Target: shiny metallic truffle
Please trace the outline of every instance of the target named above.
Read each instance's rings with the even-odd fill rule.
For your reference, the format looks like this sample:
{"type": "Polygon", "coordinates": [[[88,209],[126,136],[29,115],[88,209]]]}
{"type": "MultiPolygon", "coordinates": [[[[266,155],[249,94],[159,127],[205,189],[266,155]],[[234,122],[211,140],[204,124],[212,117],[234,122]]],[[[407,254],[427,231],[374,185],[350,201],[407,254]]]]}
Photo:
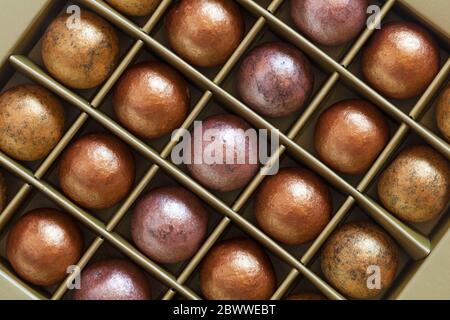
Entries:
{"type": "Polygon", "coordinates": [[[121,141],[111,135],[102,133],[92,133],[84,136],[73,143],[64,153],[60,161],[59,172],[59,179],[62,190],[73,200],[81,206],[91,209],[104,209],[112,207],[122,200],[131,189],[135,178],[135,165],[134,158],[128,147],[121,141]]]}
{"type": "Polygon", "coordinates": [[[87,89],[95,87],[104,82],[118,64],[120,48],[119,40],[116,32],[108,22],[99,16],[88,11],[82,10],[79,18],[71,14],[64,14],[54,20],[48,28],[43,38],[41,51],[43,61],[47,69],[52,76],[63,84],[72,88],[79,89],[87,89]]]}
{"type": "Polygon", "coordinates": [[[346,174],[362,174],[367,171],[388,142],[389,136],[389,125],[383,114],[372,104],[363,100],[344,100],[333,105],[326,110],[319,118],[315,130],[314,145],[320,159],[326,164],[335,170],[339,171],[346,174]]]}
{"type": "Polygon", "coordinates": [[[0,149],[14,159],[24,161],[34,161],[42,159],[51,151],[61,138],[64,130],[65,118],[64,110],[59,100],[44,88],[36,85],[19,85],[3,93],[0,97],[0,149]]]}
{"type": "Polygon", "coordinates": [[[260,226],[268,235],[285,244],[292,245],[298,245],[314,239],[320,233],[330,220],[332,211],[332,204],[330,192],[326,184],[316,175],[307,169],[286,168],[280,170],[278,174],[266,178],[256,194],[254,205],[254,210],[257,221],[260,226]]]}
{"type": "Polygon", "coordinates": [[[439,98],[436,110],[436,119],[437,125],[440,131],[446,140],[450,143],[450,85],[442,92],[439,98]]]}
{"type": "Polygon", "coordinates": [[[272,117],[283,117],[299,111],[305,104],[312,92],[314,84],[314,75],[310,63],[303,53],[294,47],[286,43],[280,42],[271,42],[259,46],[252,50],[244,59],[238,71],[237,84],[237,90],[244,103],[262,115],[272,117]]]}
{"type": "Polygon", "coordinates": [[[209,252],[202,263],[200,270],[200,284],[202,292],[206,299],[211,300],[269,300],[275,290],[276,280],[273,268],[270,260],[263,250],[254,242],[250,240],[242,238],[236,238],[223,241],[215,245],[209,252]]]}
{"type": "Polygon", "coordinates": [[[165,25],[169,42],[174,51],[189,63],[201,67],[214,67],[225,63],[238,46],[243,38],[245,27],[242,14],[234,1],[224,0],[181,0],[174,5],[166,18],[165,25]]]}
{"type": "Polygon", "coordinates": [[[107,3],[117,10],[126,15],[133,16],[147,16],[151,14],[156,9],[158,5],[161,1],[159,0],[106,0],[107,3]]]}
{"type": "Polygon", "coordinates": [[[323,249],[321,259],[321,268],[324,275],[328,282],[343,294],[350,298],[357,299],[367,299],[375,297],[390,286],[397,272],[399,256],[398,248],[391,238],[381,229],[372,223],[364,222],[356,222],[343,225],[336,230],[326,242],[323,249]]]}
{"type": "Polygon", "coordinates": [[[191,257],[198,249],[201,245],[206,235],[209,215],[202,203],[195,195],[183,188],[177,187],[164,187],[153,190],[149,193],[138,203],[133,215],[131,225],[131,233],[133,240],[137,247],[153,260],[163,263],[177,263],[185,260],[191,257]]]}
{"type": "Polygon", "coordinates": [[[430,147],[426,146],[414,146],[403,150],[389,166],[385,170],[382,174],[378,182],[378,192],[379,198],[383,205],[391,212],[403,220],[416,223],[429,221],[437,217],[444,209],[450,200],[450,164],[443,156],[430,147]]]}
{"type": "Polygon", "coordinates": [[[362,64],[362,68],[363,76],[372,87],[386,97],[394,99],[406,99],[415,97],[423,93],[430,84],[439,71],[440,65],[440,57],[439,48],[436,42],[433,38],[430,33],[417,24],[406,22],[392,22],[384,24],[380,30],[376,31],[369,43],[363,51],[362,64]]]}
{"type": "Polygon", "coordinates": [[[111,259],[97,262],[86,268],[81,275],[81,288],[74,291],[73,298],[75,300],[151,300],[151,291],[149,281],[143,271],[130,262],[120,259],[111,259]]]}
{"type": "Polygon", "coordinates": [[[13,268],[21,278],[35,285],[44,286],[48,286],[55,285],[67,275],[67,267],[77,264],[81,256],[83,245],[83,237],[79,227],[72,218],[54,209],[38,209],[30,212],[21,217],[10,230],[7,238],[6,247],[6,255],[13,268]]]}
{"type": "Polygon", "coordinates": [[[178,72],[168,65],[158,62],[144,62],[136,65],[126,71],[119,81],[114,91],[113,103],[115,112],[120,122],[127,128],[134,133],[144,138],[153,139],[161,137],[180,127],[187,116],[189,110],[190,94],[188,84],[178,72]]]}

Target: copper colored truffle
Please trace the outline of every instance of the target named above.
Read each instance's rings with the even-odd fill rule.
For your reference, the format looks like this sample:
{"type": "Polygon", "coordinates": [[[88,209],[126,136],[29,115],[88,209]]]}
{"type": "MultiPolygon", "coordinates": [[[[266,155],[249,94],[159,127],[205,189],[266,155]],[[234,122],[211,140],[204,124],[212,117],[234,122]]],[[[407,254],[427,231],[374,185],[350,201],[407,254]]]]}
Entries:
{"type": "Polygon", "coordinates": [[[42,59],[47,69],[51,75],[63,84],[76,89],[87,89],[95,87],[101,84],[112,72],[118,63],[120,47],[118,37],[115,31],[111,25],[99,16],[90,12],[82,10],[79,19],[74,18],[72,14],[65,14],[55,19],[48,28],[43,38],[42,45],[42,59]]]}
{"type": "Polygon", "coordinates": [[[362,174],[366,172],[387,143],[389,138],[389,127],[387,121],[382,114],[375,106],[368,102],[363,100],[344,100],[333,105],[324,112],[318,120],[315,130],[315,137],[314,142],[316,151],[322,161],[335,170],[339,171],[346,174],[362,174]]]}
{"type": "Polygon", "coordinates": [[[356,37],[361,32],[365,25],[366,21],[366,13],[369,1],[364,0],[291,0],[291,16],[296,27],[309,38],[317,43],[328,46],[336,46],[344,44],[356,37]]]}
{"type": "Polygon", "coordinates": [[[182,0],[173,6],[166,19],[165,24],[169,42],[171,47],[185,60],[194,65],[201,67],[213,67],[225,63],[240,43],[243,37],[245,27],[242,14],[234,1],[224,0],[182,0]]]}
{"type": "Polygon", "coordinates": [[[182,188],[176,187],[164,187],[153,190],[144,197],[138,204],[133,215],[131,225],[131,232],[133,240],[139,249],[152,259],[162,263],[175,263],[183,261],[191,257],[199,248],[206,235],[208,220],[208,213],[198,198],[190,192],[182,188]]]}
{"type": "Polygon", "coordinates": [[[7,192],[6,182],[1,172],[0,173],[0,212],[3,210],[6,204],[6,190],[7,192]]]}
{"type": "Polygon", "coordinates": [[[107,4],[108,3],[117,10],[126,15],[135,16],[146,16],[151,14],[155,10],[157,6],[160,2],[160,0],[106,0],[107,4]]]}
{"type": "Polygon", "coordinates": [[[137,65],[126,71],[115,88],[113,102],[115,112],[120,122],[127,128],[139,136],[150,139],[158,138],[169,133],[181,126],[187,116],[189,108],[190,96],[188,85],[179,73],[169,66],[163,63],[157,62],[145,62],[137,65]]]}
{"type": "Polygon", "coordinates": [[[413,146],[402,151],[392,163],[387,168],[382,174],[378,182],[378,191],[379,199],[386,208],[401,219],[410,222],[425,222],[436,218],[444,209],[447,205],[450,199],[450,165],[446,159],[433,149],[427,146],[413,146]]]}
{"type": "Polygon", "coordinates": [[[83,245],[83,236],[78,226],[72,218],[56,210],[50,209],[36,209],[21,217],[11,229],[7,237],[6,250],[7,258],[18,275],[25,280],[35,285],[46,286],[50,286],[55,284],[62,280],[67,274],[67,267],[77,264],[80,258],[83,245]]]}
{"type": "Polygon", "coordinates": [[[223,241],[215,245],[209,252],[202,263],[200,270],[200,284],[202,292],[206,299],[211,300],[269,300],[275,290],[276,280],[272,265],[270,260],[263,250],[254,242],[250,240],[242,238],[236,238],[223,241]]]}
{"type": "Polygon", "coordinates": [[[437,125],[440,131],[446,140],[450,143],[450,85],[443,92],[440,96],[437,106],[436,113],[436,117],[437,125]]]}
{"type": "Polygon", "coordinates": [[[61,188],[70,198],[82,206],[91,209],[104,209],[112,207],[122,200],[130,190],[133,184],[135,176],[135,167],[134,158],[128,147],[124,143],[113,136],[101,133],[95,133],[86,135],[79,139],[65,151],[60,162],[59,173],[59,177],[61,188]]]}
{"type": "Polygon", "coordinates": [[[81,277],[81,289],[75,290],[73,296],[74,300],[151,300],[151,290],[149,282],[145,274],[135,265],[125,260],[119,259],[112,259],[94,263],[82,272],[81,277]]]}
{"type": "Polygon", "coordinates": [[[424,29],[418,25],[406,22],[391,22],[382,26],[382,28],[375,33],[367,46],[363,51],[362,64],[362,71],[365,78],[371,86],[382,94],[389,98],[398,99],[406,99],[415,97],[423,93],[437,74],[440,67],[440,55],[438,45],[430,34],[424,29]]]}
{"type": "Polygon", "coordinates": [[[375,297],[390,286],[396,274],[398,265],[399,255],[397,246],[385,232],[374,224],[365,222],[358,222],[356,223],[348,223],[338,228],[326,242],[322,251],[321,264],[322,271],[328,282],[343,294],[350,298],[357,299],[366,299],[375,297]],[[380,278],[380,283],[376,283],[370,277],[375,275],[375,271],[380,278]],[[378,284],[381,286],[377,289],[378,284]]]}
{"type": "Polygon", "coordinates": [[[300,294],[295,294],[291,295],[286,299],[288,300],[327,300],[327,298],[321,294],[313,293],[298,293],[300,294]]]}
{"type": "Polygon", "coordinates": [[[268,177],[263,183],[256,194],[254,205],[255,215],[258,223],[261,227],[268,235],[281,242],[290,245],[298,245],[314,239],[320,233],[330,220],[332,211],[332,205],[330,192],[328,188],[320,178],[310,171],[305,169],[286,168],[280,170],[278,174],[268,177]]]}
{"type": "Polygon", "coordinates": [[[59,101],[47,90],[42,87],[34,85],[21,85],[4,92],[0,97],[0,149],[10,156],[18,160],[27,161],[33,161],[41,159],[47,155],[58,142],[62,136],[64,128],[65,120],[64,110],[59,101]]]}
{"type": "Polygon", "coordinates": [[[224,114],[212,116],[204,120],[199,130],[194,129],[192,133],[191,148],[192,155],[190,163],[187,167],[192,176],[202,184],[208,188],[221,192],[226,192],[238,189],[246,185],[256,173],[259,167],[258,160],[258,142],[256,138],[252,140],[251,135],[246,135],[246,131],[252,128],[243,120],[233,115],[224,114]]]}
{"type": "Polygon", "coordinates": [[[296,48],[288,44],[280,42],[273,42],[271,43],[266,43],[253,49],[243,61],[239,69],[237,81],[237,90],[242,99],[247,105],[263,115],[271,117],[281,117],[289,115],[301,109],[309,98],[312,92],[314,84],[314,75],[309,62],[305,56],[296,48]]]}

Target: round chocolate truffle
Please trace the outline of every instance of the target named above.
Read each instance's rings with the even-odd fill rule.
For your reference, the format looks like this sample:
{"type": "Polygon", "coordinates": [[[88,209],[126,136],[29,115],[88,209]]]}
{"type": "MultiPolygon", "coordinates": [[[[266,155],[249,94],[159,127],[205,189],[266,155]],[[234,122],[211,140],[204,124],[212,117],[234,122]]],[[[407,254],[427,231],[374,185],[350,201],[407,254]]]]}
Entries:
{"type": "Polygon", "coordinates": [[[149,282],[145,274],[135,265],[125,260],[119,259],[111,259],[97,262],[88,267],[81,274],[81,289],[74,291],[73,300],[151,300],[151,290],[149,282]]]}
{"type": "Polygon", "coordinates": [[[255,215],[258,223],[264,232],[275,239],[285,244],[292,245],[298,245],[314,239],[320,233],[330,220],[332,212],[332,204],[330,192],[327,186],[317,175],[306,169],[284,168],[279,171],[278,174],[266,178],[256,194],[254,205],[255,215]]]}
{"type": "Polygon", "coordinates": [[[220,65],[226,62],[240,43],[243,37],[245,27],[242,14],[234,1],[224,0],[181,0],[176,3],[170,11],[165,21],[165,25],[170,45],[183,59],[192,64],[201,67],[212,67],[220,65]]]}
{"type": "Polygon", "coordinates": [[[128,147],[124,143],[113,136],[108,134],[98,133],[94,133],[86,135],[75,142],[65,151],[60,162],[59,173],[59,179],[62,190],[74,201],[84,207],[91,209],[104,209],[112,207],[122,200],[130,190],[133,184],[135,176],[135,165],[134,158],[128,147]]]}
{"type": "Polygon", "coordinates": [[[170,133],[181,125],[187,116],[189,110],[190,94],[188,84],[179,73],[169,66],[163,63],[157,62],[147,62],[138,64],[126,71],[119,81],[114,92],[113,103],[115,112],[120,122],[127,128],[134,133],[142,137],[149,139],[154,139],[170,133]]]}
{"type": "Polygon", "coordinates": [[[47,90],[42,87],[34,85],[21,85],[4,92],[0,97],[0,149],[10,156],[18,160],[25,161],[35,161],[43,158],[49,153],[62,137],[64,129],[65,120],[64,109],[58,100],[47,90]]]}
{"type": "Polygon", "coordinates": [[[276,279],[271,261],[259,245],[250,240],[242,238],[237,238],[223,241],[215,245],[209,252],[202,263],[200,270],[200,284],[202,292],[206,299],[211,300],[269,300],[275,290],[276,279]]]}
{"type": "Polygon", "coordinates": [[[73,14],[65,14],[55,19],[48,28],[43,38],[41,51],[43,61],[47,69],[52,76],[63,84],[76,89],[87,89],[95,87],[99,85],[107,79],[117,65],[119,57],[120,48],[118,36],[112,26],[101,17],[88,11],[81,10],[80,16],[75,18],[73,14]]]}
{"type": "Polygon", "coordinates": [[[391,22],[382,26],[380,30],[376,31],[369,43],[363,51],[362,64],[362,71],[365,78],[371,86],[382,94],[389,98],[398,99],[406,99],[415,97],[423,93],[438,73],[440,66],[440,55],[438,45],[431,35],[424,29],[418,25],[407,22],[391,22]]]}
{"type": "Polygon", "coordinates": [[[366,13],[368,6],[368,0],[291,0],[291,16],[296,27],[309,38],[318,43],[327,46],[336,46],[344,44],[356,37],[360,33],[364,27],[366,22],[366,13]]]}
{"type": "Polygon", "coordinates": [[[321,294],[315,293],[298,293],[300,294],[295,294],[291,295],[286,299],[288,300],[328,300],[326,297],[321,294]]]}
{"type": "Polygon", "coordinates": [[[344,100],[333,105],[326,110],[319,118],[315,130],[314,142],[316,151],[320,159],[326,164],[332,168],[343,173],[353,175],[365,173],[388,142],[389,136],[389,126],[387,121],[383,115],[375,106],[368,102],[363,100],[344,100]]]}
{"type": "Polygon", "coordinates": [[[446,207],[450,199],[450,166],[447,160],[441,155],[433,149],[427,146],[414,146],[403,150],[389,166],[385,170],[382,174],[378,182],[378,192],[379,198],[385,208],[403,220],[410,222],[416,223],[429,221],[437,217],[446,207]]]}
{"type": "Polygon", "coordinates": [[[193,194],[183,188],[177,187],[164,187],[153,190],[144,197],[138,204],[132,217],[131,226],[131,233],[133,240],[139,249],[152,259],[162,263],[177,263],[186,260],[196,253],[206,236],[209,215],[200,200],[193,194]]]}
{"type": "Polygon", "coordinates": [[[398,265],[399,255],[398,248],[391,238],[381,229],[372,223],[362,222],[348,223],[338,228],[332,235],[325,244],[322,252],[321,263],[321,268],[324,275],[329,282],[339,291],[350,298],[357,299],[366,299],[375,297],[390,286],[396,274],[398,265]]]}
{"type": "Polygon", "coordinates": [[[225,114],[212,116],[204,120],[201,127],[193,130],[191,144],[191,156],[190,163],[186,166],[193,177],[206,187],[219,192],[226,192],[235,190],[244,187],[257,172],[259,168],[258,159],[258,143],[256,134],[246,134],[247,130],[252,129],[247,122],[233,115],[225,114]]]}
{"type": "Polygon", "coordinates": [[[4,208],[6,204],[6,190],[7,192],[6,182],[4,178],[2,173],[0,171],[0,213],[4,208]]]}
{"type": "Polygon", "coordinates": [[[6,255],[13,268],[21,278],[35,285],[44,286],[50,286],[55,284],[65,278],[68,266],[77,264],[81,256],[83,245],[83,237],[80,229],[74,220],[70,217],[56,210],[50,209],[38,209],[30,212],[20,218],[11,229],[8,235],[6,245],[6,255]]]}
{"type": "Polygon", "coordinates": [[[265,116],[274,117],[281,117],[289,115],[301,109],[309,98],[312,92],[314,84],[314,75],[309,62],[305,56],[296,48],[288,44],[280,42],[273,42],[261,45],[252,50],[244,59],[238,71],[237,90],[243,101],[251,108],[265,116]]]}
{"type": "Polygon", "coordinates": [[[160,0],[106,0],[107,3],[117,10],[126,15],[133,16],[147,16],[151,14],[155,10],[157,6],[160,2],[160,0]]]}
{"type": "Polygon", "coordinates": [[[450,143],[450,85],[442,93],[439,98],[436,111],[436,117],[437,125],[440,131],[446,140],[450,143]]]}

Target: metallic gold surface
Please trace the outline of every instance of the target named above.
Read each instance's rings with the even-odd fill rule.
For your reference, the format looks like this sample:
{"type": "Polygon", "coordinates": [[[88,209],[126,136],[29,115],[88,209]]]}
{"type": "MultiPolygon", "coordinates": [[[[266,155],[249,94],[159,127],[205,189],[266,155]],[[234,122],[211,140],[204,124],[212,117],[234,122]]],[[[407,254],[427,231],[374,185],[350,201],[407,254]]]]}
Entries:
{"type": "Polygon", "coordinates": [[[320,44],[328,46],[336,46],[344,44],[353,39],[363,30],[366,20],[366,12],[368,5],[368,0],[291,0],[291,17],[298,30],[312,40],[320,44]]]}
{"type": "Polygon", "coordinates": [[[378,182],[378,191],[379,199],[388,210],[403,220],[416,223],[429,221],[437,217],[444,209],[447,205],[450,199],[450,164],[445,158],[433,149],[427,146],[414,146],[403,150],[389,166],[385,169],[378,182]]]}
{"type": "Polygon", "coordinates": [[[396,274],[399,258],[399,254],[397,246],[385,232],[374,224],[367,222],[358,222],[354,223],[348,223],[338,228],[330,237],[325,244],[322,252],[321,261],[321,269],[328,282],[345,295],[354,299],[366,299],[375,297],[390,286],[396,274]],[[371,281],[370,276],[379,277],[379,284],[375,280],[371,281]],[[369,288],[368,283],[374,286],[369,288]],[[379,289],[376,285],[380,285],[379,289]]]}
{"type": "Polygon", "coordinates": [[[204,296],[209,300],[268,300],[275,289],[276,281],[272,265],[268,257],[258,244],[250,240],[242,238],[236,238],[220,242],[211,249],[201,265],[200,274],[200,285],[204,296]]]}
{"type": "Polygon", "coordinates": [[[441,93],[436,109],[436,119],[437,125],[440,131],[446,140],[450,142],[450,85],[441,93]]]}
{"type": "Polygon", "coordinates": [[[76,89],[87,89],[95,87],[101,84],[113,71],[118,64],[119,54],[119,42],[117,34],[111,25],[99,16],[88,11],[81,10],[79,21],[70,14],[66,14],[56,18],[48,28],[43,38],[41,51],[44,64],[51,75],[63,84],[76,89]]]}
{"type": "Polygon", "coordinates": [[[407,22],[391,22],[382,25],[381,29],[376,32],[369,43],[363,51],[362,62],[362,71],[365,78],[371,86],[382,94],[389,98],[398,99],[406,99],[415,97],[422,94],[437,74],[440,67],[440,57],[439,48],[436,42],[428,31],[416,24],[407,22]]]}
{"type": "Polygon", "coordinates": [[[366,172],[379,154],[384,148],[388,142],[389,138],[389,126],[387,121],[383,114],[372,104],[363,100],[343,100],[331,106],[319,117],[315,130],[314,143],[316,152],[321,160],[333,169],[346,174],[362,174],[366,172]]]}
{"type": "Polygon", "coordinates": [[[4,92],[0,97],[0,149],[15,159],[25,161],[33,161],[38,160],[46,156],[58,142],[62,136],[64,128],[65,119],[64,110],[58,99],[49,91],[42,87],[35,85],[21,85],[4,92]]]}
{"type": "Polygon", "coordinates": [[[83,245],[83,237],[79,228],[72,218],[56,210],[50,209],[38,209],[30,212],[19,219],[9,232],[6,245],[6,254],[9,261],[14,269],[19,275],[23,279],[33,284],[43,286],[48,286],[53,285],[62,280],[67,272],[67,268],[77,263],[81,256],[81,252],[83,245]]]}
{"type": "Polygon", "coordinates": [[[163,263],[177,263],[185,260],[191,257],[198,249],[202,243],[206,235],[209,216],[203,204],[195,195],[183,188],[177,187],[162,187],[151,191],[138,202],[131,220],[131,234],[134,242],[138,248],[153,260],[163,263]]]}
{"type": "Polygon", "coordinates": [[[197,66],[204,67],[212,67],[224,64],[237,47],[242,39],[244,34],[244,20],[239,8],[233,1],[225,0],[181,0],[173,7],[167,16],[165,24],[170,46],[184,59],[197,66]]]}
{"type": "Polygon", "coordinates": [[[149,281],[144,273],[135,265],[125,260],[119,259],[111,259],[97,262],[86,268],[81,275],[81,286],[80,290],[74,290],[73,300],[151,300],[151,291],[149,281]]]}
{"type": "Polygon", "coordinates": [[[144,62],[136,65],[127,70],[118,82],[114,91],[114,110],[120,122],[130,130],[140,136],[150,139],[158,138],[171,133],[180,126],[188,115],[190,96],[188,84],[178,72],[168,65],[160,62],[144,62]]]}
{"type": "Polygon", "coordinates": [[[161,1],[159,0],[106,0],[107,3],[117,10],[126,15],[135,16],[146,16],[150,14],[155,10],[157,6],[161,1]]]}
{"type": "Polygon", "coordinates": [[[237,90],[243,101],[250,107],[259,113],[266,116],[273,117],[281,117],[289,115],[301,109],[309,98],[312,92],[314,84],[314,75],[309,61],[303,53],[288,43],[278,42],[273,42],[260,45],[251,51],[243,60],[239,69],[237,80],[237,90]]]}
{"type": "Polygon", "coordinates": [[[108,134],[98,133],[92,133],[84,136],[73,143],[64,153],[60,161],[59,168],[59,179],[62,190],[77,203],[84,207],[92,209],[103,209],[112,207],[122,200],[131,189],[135,178],[135,165],[134,158],[127,145],[113,136],[108,134]]]}
{"type": "Polygon", "coordinates": [[[300,293],[298,294],[294,294],[289,296],[286,300],[328,300],[323,295],[315,293],[300,293]]]}

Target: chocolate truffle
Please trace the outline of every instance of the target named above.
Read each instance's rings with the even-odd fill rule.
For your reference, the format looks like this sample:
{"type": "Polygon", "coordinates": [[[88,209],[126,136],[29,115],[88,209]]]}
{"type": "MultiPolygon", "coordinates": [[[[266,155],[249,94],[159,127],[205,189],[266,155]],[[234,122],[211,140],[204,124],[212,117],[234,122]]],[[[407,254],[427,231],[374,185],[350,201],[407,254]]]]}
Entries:
{"type": "Polygon", "coordinates": [[[165,187],[152,190],[138,204],[132,217],[131,226],[131,233],[133,240],[139,249],[152,259],[162,263],[177,263],[185,260],[191,257],[198,249],[202,243],[206,235],[209,215],[206,210],[198,198],[193,194],[183,188],[177,187],[165,187]]]}
{"type": "Polygon", "coordinates": [[[288,297],[287,300],[327,300],[327,298],[321,294],[315,293],[301,293],[297,294],[294,294],[288,297]]]}
{"type": "Polygon", "coordinates": [[[399,256],[398,248],[389,236],[382,229],[371,223],[361,222],[346,224],[338,228],[332,235],[325,244],[322,252],[321,263],[322,271],[328,282],[343,294],[354,299],[366,299],[375,297],[390,286],[397,271],[399,256]]]}
{"type": "Polygon", "coordinates": [[[243,38],[245,27],[242,14],[234,1],[224,0],[181,0],[176,3],[170,11],[165,21],[165,25],[169,42],[174,51],[189,63],[201,67],[214,67],[225,63],[240,43],[243,38]]]}
{"type": "Polygon", "coordinates": [[[257,172],[259,167],[258,160],[258,147],[257,134],[246,134],[247,130],[252,129],[244,120],[235,116],[227,114],[211,116],[203,121],[201,126],[193,130],[191,144],[191,162],[186,166],[193,177],[206,187],[219,192],[226,192],[235,190],[244,187],[257,172]]]}
{"type": "Polygon", "coordinates": [[[119,259],[111,259],[94,263],[81,273],[81,288],[74,291],[73,300],[151,300],[151,290],[149,282],[145,274],[135,265],[125,260],[119,259]]]}
{"type": "Polygon", "coordinates": [[[385,208],[403,220],[415,223],[428,221],[434,219],[445,209],[450,199],[450,165],[446,159],[433,149],[427,146],[412,146],[402,151],[390,165],[385,170],[382,174],[378,182],[378,192],[379,198],[385,208]]]}
{"type": "Polygon", "coordinates": [[[366,13],[368,6],[368,0],[291,0],[291,16],[296,27],[304,34],[313,41],[326,46],[336,46],[344,44],[356,37],[360,33],[364,27],[366,22],[366,13]]]}
{"type": "Polygon", "coordinates": [[[450,85],[442,93],[439,98],[436,111],[436,117],[437,125],[440,131],[446,140],[450,143],[450,85]]]}
{"type": "Polygon", "coordinates": [[[120,122],[127,128],[134,133],[142,137],[150,139],[158,138],[169,133],[181,126],[187,116],[189,109],[190,95],[188,85],[179,73],[169,66],[163,63],[157,62],[147,62],[138,64],[126,71],[119,81],[114,92],[113,103],[115,112],[120,122]]]}
{"type": "Polygon", "coordinates": [[[6,182],[4,178],[2,173],[0,171],[0,213],[4,208],[6,204],[6,190],[7,192],[6,182]]]}
{"type": "Polygon", "coordinates": [[[418,25],[407,22],[391,22],[382,26],[380,30],[376,31],[369,43],[363,51],[362,64],[362,69],[363,75],[370,85],[382,94],[389,98],[398,99],[406,99],[415,97],[423,93],[438,73],[440,66],[440,55],[438,45],[430,34],[424,29],[418,25]]]}
{"type": "Polygon", "coordinates": [[[47,90],[42,87],[34,85],[21,85],[4,92],[0,97],[0,149],[13,158],[22,161],[35,161],[41,159],[47,155],[59,141],[63,133],[65,121],[65,117],[63,108],[58,100],[47,90]]]}
{"type": "Polygon", "coordinates": [[[62,190],[74,201],[84,207],[91,209],[104,209],[112,207],[122,200],[130,190],[133,184],[135,176],[135,165],[134,158],[128,147],[121,141],[111,135],[102,133],[93,133],[84,136],[76,141],[65,151],[60,162],[59,173],[59,179],[62,190]]]}
{"type": "Polygon", "coordinates": [[[289,115],[301,109],[309,98],[312,92],[314,84],[314,75],[309,62],[305,56],[296,48],[288,44],[280,42],[274,42],[261,45],[252,50],[244,59],[238,71],[237,86],[237,90],[243,101],[251,108],[265,116],[274,117],[281,117],[289,115]]]}
{"type": "Polygon", "coordinates": [[[160,2],[160,0],[106,0],[107,3],[117,10],[126,15],[133,16],[146,16],[151,14],[155,10],[157,6],[160,2]]]}
{"type": "Polygon", "coordinates": [[[319,158],[326,164],[332,168],[343,173],[353,175],[365,173],[388,142],[389,136],[389,128],[388,123],[383,115],[375,106],[368,102],[363,100],[344,100],[333,105],[326,110],[319,118],[315,130],[314,145],[319,158]]]}
{"type": "Polygon", "coordinates": [[[81,256],[83,245],[83,237],[79,227],[71,217],[53,209],[38,209],[30,212],[19,219],[11,229],[8,235],[6,245],[6,255],[13,268],[21,278],[35,285],[44,286],[50,286],[56,284],[66,276],[68,267],[77,264],[81,256]]]}
{"type": "Polygon", "coordinates": [[[200,270],[200,284],[202,292],[206,299],[211,300],[269,300],[275,290],[276,280],[272,264],[268,257],[258,244],[250,240],[242,238],[236,238],[223,241],[215,245],[209,252],[202,263],[200,270]]]}
{"type": "Polygon", "coordinates": [[[118,62],[120,49],[118,36],[112,26],[101,17],[88,11],[82,10],[79,19],[71,14],[65,14],[55,19],[48,28],[43,38],[42,45],[42,59],[47,69],[52,76],[63,84],[76,89],[87,89],[95,87],[99,85],[106,80],[108,76],[112,73],[118,62]]]}
{"type": "Polygon", "coordinates": [[[325,183],[316,175],[310,171],[305,169],[289,168],[279,170],[278,174],[266,178],[256,194],[254,205],[254,210],[257,221],[263,231],[275,239],[285,244],[292,245],[298,245],[314,239],[320,233],[330,220],[332,211],[332,204],[330,192],[325,183]]]}

